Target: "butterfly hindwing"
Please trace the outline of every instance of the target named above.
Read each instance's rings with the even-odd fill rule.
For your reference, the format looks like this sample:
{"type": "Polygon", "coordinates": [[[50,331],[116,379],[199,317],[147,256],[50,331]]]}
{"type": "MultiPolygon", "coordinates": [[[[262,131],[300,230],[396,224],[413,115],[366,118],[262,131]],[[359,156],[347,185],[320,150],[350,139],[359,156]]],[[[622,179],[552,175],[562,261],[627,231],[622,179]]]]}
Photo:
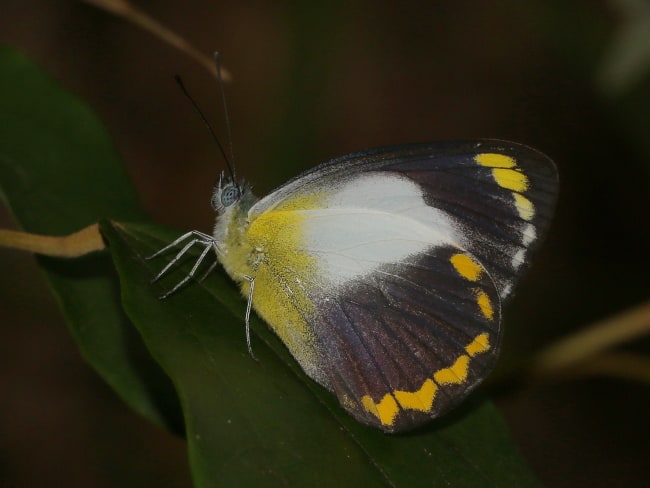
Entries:
{"type": "Polygon", "coordinates": [[[387,431],[407,430],[443,413],[459,402],[493,366],[500,342],[500,306],[497,291],[488,274],[480,267],[473,275],[461,274],[453,263],[457,258],[472,259],[453,247],[441,247],[409,258],[401,263],[385,265],[373,273],[352,281],[335,295],[321,301],[312,323],[330,384],[344,407],[359,420],[387,431]]]}

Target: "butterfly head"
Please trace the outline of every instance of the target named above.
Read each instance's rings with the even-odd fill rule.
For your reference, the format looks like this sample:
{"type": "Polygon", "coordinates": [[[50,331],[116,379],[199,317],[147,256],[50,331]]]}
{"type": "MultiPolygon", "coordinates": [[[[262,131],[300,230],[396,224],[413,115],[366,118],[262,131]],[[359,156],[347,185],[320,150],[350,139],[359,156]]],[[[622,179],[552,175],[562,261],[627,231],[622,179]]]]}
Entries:
{"type": "Polygon", "coordinates": [[[211,200],[211,206],[217,212],[217,217],[213,236],[218,243],[225,240],[227,236],[240,231],[246,224],[248,211],[258,199],[252,194],[250,185],[243,181],[235,181],[232,176],[222,173],[217,184],[214,189],[211,200]]]}
{"type": "Polygon", "coordinates": [[[246,183],[234,181],[231,177],[222,173],[212,195],[211,202],[212,208],[220,215],[225,214],[229,209],[236,208],[246,194],[250,194],[250,188],[246,183]]]}

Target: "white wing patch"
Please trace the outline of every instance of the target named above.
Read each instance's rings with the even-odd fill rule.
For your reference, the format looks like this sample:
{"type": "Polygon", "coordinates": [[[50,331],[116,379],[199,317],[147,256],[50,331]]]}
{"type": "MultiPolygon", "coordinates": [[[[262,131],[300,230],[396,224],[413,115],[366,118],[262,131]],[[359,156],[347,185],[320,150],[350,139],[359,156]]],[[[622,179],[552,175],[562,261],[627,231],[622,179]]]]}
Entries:
{"type": "Polygon", "coordinates": [[[327,195],[320,208],[311,210],[305,224],[303,237],[307,253],[317,259],[323,279],[331,285],[338,285],[372,272],[384,263],[397,263],[409,256],[422,252],[435,246],[450,245],[461,247],[462,237],[453,220],[448,214],[427,204],[424,200],[421,188],[409,178],[387,173],[368,173],[351,179],[335,190],[325,189],[327,195]]]}
{"type": "Polygon", "coordinates": [[[526,224],[522,229],[521,233],[522,235],[522,244],[527,247],[537,238],[536,228],[531,224],[526,224]]]}

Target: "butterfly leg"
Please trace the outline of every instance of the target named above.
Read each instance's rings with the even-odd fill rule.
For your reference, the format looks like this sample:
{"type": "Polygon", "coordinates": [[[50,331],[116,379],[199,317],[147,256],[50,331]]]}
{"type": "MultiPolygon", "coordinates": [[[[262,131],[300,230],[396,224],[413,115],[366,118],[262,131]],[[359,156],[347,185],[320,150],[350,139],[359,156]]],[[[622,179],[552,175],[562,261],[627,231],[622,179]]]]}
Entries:
{"type": "MultiPolygon", "coordinates": [[[[182,256],[193,246],[196,244],[204,245],[204,249],[196,261],[194,265],[188,274],[170,290],[159,297],[161,300],[166,298],[177,290],[193,277],[200,265],[206,257],[210,249],[215,246],[214,239],[210,236],[197,231],[193,231],[180,237],[170,244],[146,259],[151,259],[158,256],[181,242],[191,236],[197,236],[188,242],[166,266],[152,279],[152,283],[161,278],[173,265],[177,263],[182,256]]],[[[209,271],[213,270],[212,266],[209,271]]]]}
{"type": "MultiPolygon", "coordinates": [[[[182,235],[172,242],[146,258],[148,260],[152,259],[164,253],[170,249],[175,247],[181,242],[192,236],[196,237],[195,241],[209,242],[213,242],[213,237],[199,231],[194,230],[182,235]]],[[[177,259],[181,256],[180,252],[176,259],[177,259]]]]}
{"type": "Polygon", "coordinates": [[[241,276],[250,283],[249,291],[247,299],[247,304],[245,316],[245,329],[248,351],[252,358],[256,361],[258,360],[253,353],[252,349],[250,331],[250,315],[251,311],[254,288],[255,279],[253,277],[246,275],[241,276]]]}
{"type": "MultiPolygon", "coordinates": [[[[198,280],[200,282],[202,282],[215,268],[219,263],[219,261],[215,260],[198,280]]],[[[213,249],[214,248],[215,252],[218,257],[221,253],[221,251],[216,242],[213,239],[212,244],[213,249]]]]}

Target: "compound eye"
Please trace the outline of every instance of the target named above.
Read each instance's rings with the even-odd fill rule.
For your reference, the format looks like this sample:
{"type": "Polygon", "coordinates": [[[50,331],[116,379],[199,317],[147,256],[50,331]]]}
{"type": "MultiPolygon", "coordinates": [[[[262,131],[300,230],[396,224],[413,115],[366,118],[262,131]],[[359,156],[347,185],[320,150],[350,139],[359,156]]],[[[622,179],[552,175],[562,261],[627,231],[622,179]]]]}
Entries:
{"type": "Polygon", "coordinates": [[[223,189],[220,196],[221,204],[222,206],[227,208],[239,200],[240,194],[239,190],[235,185],[229,186],[223,189]]]}

